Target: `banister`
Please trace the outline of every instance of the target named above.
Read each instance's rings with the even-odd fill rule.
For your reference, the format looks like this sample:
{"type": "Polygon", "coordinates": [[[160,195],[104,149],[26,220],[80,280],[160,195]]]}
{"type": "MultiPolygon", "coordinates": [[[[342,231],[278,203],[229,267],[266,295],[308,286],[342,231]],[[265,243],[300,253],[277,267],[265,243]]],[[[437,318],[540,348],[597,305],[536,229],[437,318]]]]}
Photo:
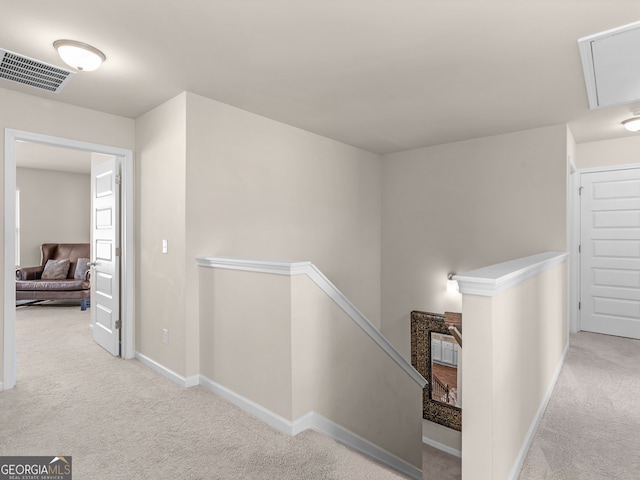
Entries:
{"type": "Polygon", "coordinates": [[[284,275],[306,275],[327,295],[381,348],[422,388],[427,384],[427,380],[400,354],[382,334],[342,293],[322,272],[309,261],[280,261],[212,256],[200,256],[195,258],[199,267],[228,269],[284,275]]]}
{"type": "Polygon", "coordinates": [[[456,275],[452,278],[458,282],[460,293],[491,297],[528,279],[555,265],[563,262],[568,258],[568,254],[563,252],[546,252],[501,263],[456,275]]]}
{"type": "Polygon", "coordinates": [[[432,373],[432,381],[433,379],[432,388],[432,395],[435,394],[436,398],[440,401],[444,401],[444,403],[449,403],[449,395],[450,391],[449,386],[444,384],[435,373],[432,373]]]}

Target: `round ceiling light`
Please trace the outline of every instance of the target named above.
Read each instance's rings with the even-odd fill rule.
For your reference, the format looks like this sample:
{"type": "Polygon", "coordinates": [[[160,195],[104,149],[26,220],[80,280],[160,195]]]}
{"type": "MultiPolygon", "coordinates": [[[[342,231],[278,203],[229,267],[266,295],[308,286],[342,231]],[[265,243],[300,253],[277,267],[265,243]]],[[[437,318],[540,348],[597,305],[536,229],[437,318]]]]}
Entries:
{"type": "Polygon", "coordinates": [[[633,117],[623,121],[621,123],[626,130],[630,132],[636,132],[640,131],[640,109],[633,109],[632,112],[633,117]]]}
{"type": "Polygon", "coordinates": [[[68,65],[81,71],[92,71],[97,69],[106,58],[104,54],[99,50],[87,44],[72,40],[57,40],[53,44],[62,60],[68,65]]]}
{"type": "Polygon", "coordinates": [[[634,117],[623,121],[622,124],[626,130],[632,132],[636,132],[640,131],[640,117],[634,117]]]}

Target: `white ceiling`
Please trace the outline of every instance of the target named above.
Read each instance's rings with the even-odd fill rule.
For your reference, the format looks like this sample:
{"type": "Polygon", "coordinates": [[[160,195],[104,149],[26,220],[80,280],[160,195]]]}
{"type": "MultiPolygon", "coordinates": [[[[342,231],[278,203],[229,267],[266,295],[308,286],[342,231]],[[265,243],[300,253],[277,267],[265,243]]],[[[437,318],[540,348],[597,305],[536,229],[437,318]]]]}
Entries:
{"type": "Polygon", "coordinates": [[[0,0],[2,19],[0,47],[64,67],[51,45],[56,39],[69,38],[91,44],[106,53],[107,60],[97,72],[79,72],[59,96],[0,80],[0,86],[97,110],[134,118],[186,90],[375,152],[385,153],[568,122],[578,143],[628,135],[619,125],[640,103],[596,111],[589,110],[577,44],[579,38],[640,20],[640,0],[147,0],[61,0],[42,2],[0,0]]]}

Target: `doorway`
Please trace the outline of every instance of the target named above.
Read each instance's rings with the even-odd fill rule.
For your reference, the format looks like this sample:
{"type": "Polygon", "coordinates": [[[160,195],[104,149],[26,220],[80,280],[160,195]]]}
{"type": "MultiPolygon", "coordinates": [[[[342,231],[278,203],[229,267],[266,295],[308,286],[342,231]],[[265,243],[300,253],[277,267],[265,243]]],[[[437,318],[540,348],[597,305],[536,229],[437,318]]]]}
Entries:
{"type": "Polygon", "coordinates": [[[119,157],[122,163],[121,178],[122,208],[121,290],[122,294],[121,303],[121,356],[125,359],[134,358],[134,294],[135,290],[134,259],[133,181],[133,154],[131,150],[16,130],[5,129],[5,207],[4,258],[5,265],[4,318],[3,332],[4,331],[3,382],[0,389],[10,389],[16,384],[15,330],[15,288],[14,283],[16,208],[16,146],[18,142],[27,142],[119,157]]]}
{"type": "Polygon", "coordinates": [[[600,170],[581,171],[580,180],[580,330],[640,339],[640,169],[636,165],[623,168],[600,170]]]}

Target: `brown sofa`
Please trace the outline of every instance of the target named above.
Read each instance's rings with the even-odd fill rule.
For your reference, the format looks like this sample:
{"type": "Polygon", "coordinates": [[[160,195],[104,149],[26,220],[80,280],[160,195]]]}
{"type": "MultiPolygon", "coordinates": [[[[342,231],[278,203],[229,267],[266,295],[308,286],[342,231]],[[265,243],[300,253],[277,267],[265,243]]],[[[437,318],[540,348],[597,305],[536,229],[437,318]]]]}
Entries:
{"type": "Polygon", "coordinates": [[[90,304],[90,270],[82,268],[80,272],[75,272],[80,259],[81,268],[90,259],[90,245],[86,243],[72,243],[66,244],[48,243],[41,245],[41,265],[32,267],[17,268],[16,273],[16,300],[77,300],[81,302],[81,310],[85,310],[90,304]],[[56,279],[42,279],[42,275],[48,260],[64,260],[69,258],[69,267],[66,278],[56,279]]]}

